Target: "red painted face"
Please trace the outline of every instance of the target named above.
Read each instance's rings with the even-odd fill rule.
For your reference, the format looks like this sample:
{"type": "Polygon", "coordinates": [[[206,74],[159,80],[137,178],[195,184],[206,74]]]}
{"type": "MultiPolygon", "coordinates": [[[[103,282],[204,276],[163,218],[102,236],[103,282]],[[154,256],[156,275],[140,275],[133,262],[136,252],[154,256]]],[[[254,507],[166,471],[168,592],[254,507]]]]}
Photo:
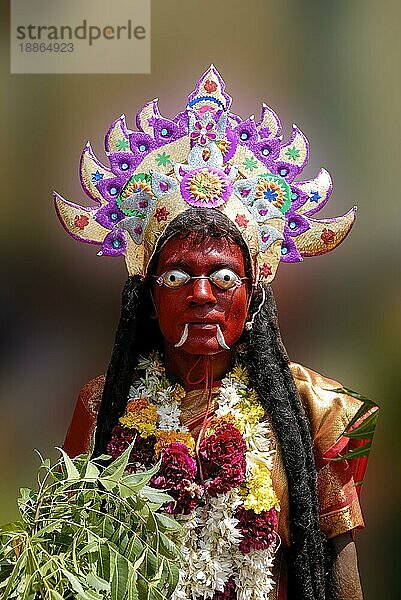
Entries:
{"type": "MultiPolygon", "coordinates": [[[[207,278],[190,280],[180,287],[173,288],[154,284],[154,299],[160,330],[168,345],[175,346],[182,338],[185,326],[188,325],[188,337],[181,347],[183,351],[195,355],[211,355],[222,351],[224,347],[219,339],[218,331],[219,327],[226,345],[231,349],[239,339],[243,331],[248,311],[248,281],[244,281],[241,286],[223,290],[207,278]]],[[[156,277],[171,271],[177,270],[185,272],[190,276],[209,276],[221,269],[229,269],[241,278],[246,277],[244,257],[239,246],[230,240],[208,237],[201,243],[196,243],[195,236],[191,235],[184,239],[171,239],[163,246],[157,266],[156,277]]]]}

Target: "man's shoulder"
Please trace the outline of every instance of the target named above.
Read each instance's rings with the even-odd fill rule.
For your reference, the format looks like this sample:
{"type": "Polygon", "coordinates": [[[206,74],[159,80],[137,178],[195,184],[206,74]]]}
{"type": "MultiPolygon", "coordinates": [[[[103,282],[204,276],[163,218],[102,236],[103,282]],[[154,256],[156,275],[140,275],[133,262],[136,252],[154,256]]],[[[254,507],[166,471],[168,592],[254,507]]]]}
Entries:
{"type": "Polygon", "coordinates": [[[349,423],[362,405],[361,401],[347,394],[341,383],[297,363],[290,363],[290,369],[311,426],[311,432],[315,445],[321,445],[324,451],[340,437],[349,423]]]}
{"type": "Polygon", "coordinates": [[[312,369],[295,362],[291,362],[289,366],[293,377],[297,385],[301,385],[302,382],[306,382],[311,385],[321,387],[323,388],[330,387],[334,389],[342,387],[339,382],[323,375],[312,369]]]}

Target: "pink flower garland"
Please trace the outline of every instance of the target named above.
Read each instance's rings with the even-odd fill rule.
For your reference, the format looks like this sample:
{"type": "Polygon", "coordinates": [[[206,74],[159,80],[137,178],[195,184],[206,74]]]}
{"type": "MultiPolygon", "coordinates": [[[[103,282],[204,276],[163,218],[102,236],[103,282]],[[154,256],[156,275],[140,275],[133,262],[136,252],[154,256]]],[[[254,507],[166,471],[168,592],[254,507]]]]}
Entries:
{"type": "Polygon", "coordinates": [[[263,511],[257,515],[252,509],[246,510],[243,506],[239,506],[236,511],[236,517],[239,521],[238,528],[244,536],[239,545],[240,550],[245,554],[253,550],[265,550],[274,542],[276,534],[274,533],[277,528],[278,520],[277,510],[273,508],[268,511],[263,511]]]}
{"type": "Polygon", "coordinates": [[[199,501],[203,494],[202,488],[194,482],[197,472],[197,467],[195,459],[190,455],[187,446],[179,442],[172,442],[162,450],[162,460],[160,469],[157,475],[152,478],[151,483],[154,487],[167,491],[175,498],[177,504],[169,503],[165,508],[166,512],[177,514],[189,514],[199,503],[199,501]]]}
{"type": "Polygon", "coordinates": [[[135,438],[135,443],[130,455],[130,462],[127,468],[127,472],[135,472],[140,464],[147,468],[152,465],[154,454],[154,448],[156,441],[156,437],[152,435],[142,439],[137,430],[128,428],[118,424],[113,428],[111,439],[107,446],[107,453],[114,459],[121,455],[132,442],[135,438]]]}
{"type": "Polygon", "coordinates": [[[246,444],[239,430],[230,423],[224,422],[216,429],[216,431],[202,440],[200,447],[200,454],[204,461],[203,469],[205,477],[209,479],[206,483],[206,489],[211,496],[227,492],[235,487],[237,487],[243,482],[245,477],[246,463],[245,455],[246,449],[246,444]]]}

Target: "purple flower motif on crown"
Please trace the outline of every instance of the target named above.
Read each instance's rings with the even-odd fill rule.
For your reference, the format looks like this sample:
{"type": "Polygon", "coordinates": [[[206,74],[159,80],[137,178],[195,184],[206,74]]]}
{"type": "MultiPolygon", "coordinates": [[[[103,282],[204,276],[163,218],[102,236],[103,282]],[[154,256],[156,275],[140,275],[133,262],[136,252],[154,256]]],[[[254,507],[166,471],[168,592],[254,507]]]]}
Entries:
{"type": "Polygon", "coordinates": [[[101,208],[97,211],[95,219],[99,224],[108,229],[113,229],[116,224],[124,218],[124,214],[120,210],[117,205],[115,201],[110,202],[101,208]]]}
{"type": "Polygon", "coordinates": [[[157,117],[153,115],[147,119],[147,124],[148,122],[149,127],[154,127],[157,121],[157,117]]]}
{"type": "Polygon", "coordinates": [[[119,256],[125,253],[127,242],[125,233],[120,229],[115,229],[107,235],[104,240],[101,247],[101,254],[105,256],[119,256]]]}
{"type": "Polygon", "coordinates": [[[267,127],[261,127],[258,132],[261,139],[262,138],[268,138],[271,136],[271,132],[269,128],[267,127]]]}
{"type": "Polygon", "coordinates": [[[299,262],[303,260],[301,255],[298,250],[293,239],[288,233],[289,232],[285,230],[284,236],[284,240],[281,249],[281,262],[299,262]]]}
{"type": "Polygon", "coordinates": [[[164,118],[157,118],[153,126],[154,130],[154,136],[156,141],[159,146],[169,143],[178,139],[183,135],[180,131],[179,126],[174,122],[164,118]]]}
{"type": "Polygon", "coordinates": [[[216,131],[216,124],[213,120],[209,120],[205,122],[200,120],[196,120],[193,129],[190,134],[191,143],[192,145],[197,144],[204,146],[210,141],[215,141],[217,136],[216,131]]]}
{"type": "Polygon", "coordinates": [[[110,178],[104,179],[98,182],[97,187],[99,191],[103,198],[109,202],[115,200],[119,194],[125,183],[125,180],[122,175],[110,178]]]}
{"type": "Polygon", "coordinates": [[[291,209],[286,215],[286,221],[285,232],[294,237],[299,235],[310,229],[310,224],[307,218],[300,214],[296,213],[291,209]]]}
{"type": "Polygon", "coordinates": [[[135,164],[135,167],[144,159],[147,154],[158,147],[158,145],[153,138],[149,135],[145,133],[139,132],[134,132],[129,134],[130,145],[133,155],[133,160],[135,164]]]}
{"type": "Polygon", "coordinates": [[[288,182],[292,182],[295,177],[299,174],[301,170],[298,166],[281,161],[272,164],[270,168],[271,171],[276,174],[283,178],[288,182]]]}
{"type": "Polygon", "coordinates": [[[232,184],[229,178],[221,171],[213,168],[206,167],[204,168],[196,169],[186,174],[181,181],[180,186],[182,196],[187,203],[195,207],[213,208],[217,207],[225,203],[231,195],[232,188],[232,184]]]}
{"type": "Polygon", "coordinates": [[[116,152],[109,155],[109,159],[112,171],[117,175],[127,178],[132,174],[135,169],[136,165],[134,160],[132,152],[116,152]]]}
{"type": "Polygon", "coordinates": [[[256,122],[256,126],[261,139],[270,138],[276,138],[281,135],[282,128],[281,123],[278,117],[274,111],[263,102],[260,120],[256,122]]]}
{"type": "Polygon", "coordinates": [[[249,146],[256,158],[265,165],[269,167],[274,161],[278,158],[280,150],[280,141],[277,139],[272,139],[270,140],[264,140],[257,142],[251,142],[249,146]]]}
{"type": "Polygon", "coordinates": [[[292,185],[291,188],[291,210],[296,211],[302,206],[303,206],[308,199],[308,194],[304,192],[301,188],[296,185],[292,185]]]}
{"type": "Polygon", "coordinates": [[[257,142],[258,136],[254,119],[249,118],[237,125],[234,131],[237,137],[239,143],[245,145],[249,146],[251,142],[257,142]]]}

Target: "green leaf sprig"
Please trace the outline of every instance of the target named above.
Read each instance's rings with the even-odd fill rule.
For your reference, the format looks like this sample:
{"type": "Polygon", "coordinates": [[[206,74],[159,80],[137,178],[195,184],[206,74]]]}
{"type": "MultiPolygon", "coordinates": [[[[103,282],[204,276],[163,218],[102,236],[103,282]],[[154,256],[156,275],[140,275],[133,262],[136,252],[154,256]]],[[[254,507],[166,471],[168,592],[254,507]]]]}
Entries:
{"type": "Polygon", "coordinates": [[[346,460],[368,456],[369,454],[375,429],[378,419],[379,412],[377,404],[371,400],[349,388],[341,387],[342,388],[330,389],[329,391],[335,393],[348,395],[361,401],[362,405],[348,424],[341,435],[347,437],[366,441],[367,442],[341,456],[332,459],[333,461],[346,460]],[[368,414],[373,407],[377,409],[365,418],[357,427],[353,427],[356,422],[368,414]]]}
{"type": "Polygon", "coordinates": [[[126,470],[132,448],[132,443],[121,456],[110,463],[107,454],[91,460],[87,454],[71,459],[62,449],[60,460],[52,466],[49,459],[42,458],[38,474],[38,489],[21,488],[18,503],[22,520],[0,527],[0,599],[5,600],[164,600],[171,597],[178,580],[179,548],[174,540],[181,527],[177,522],[160,510],[164,503],[173,501],[173,497],[147,485],[161,464],[145,472],[128,474],[126,470]]]}

